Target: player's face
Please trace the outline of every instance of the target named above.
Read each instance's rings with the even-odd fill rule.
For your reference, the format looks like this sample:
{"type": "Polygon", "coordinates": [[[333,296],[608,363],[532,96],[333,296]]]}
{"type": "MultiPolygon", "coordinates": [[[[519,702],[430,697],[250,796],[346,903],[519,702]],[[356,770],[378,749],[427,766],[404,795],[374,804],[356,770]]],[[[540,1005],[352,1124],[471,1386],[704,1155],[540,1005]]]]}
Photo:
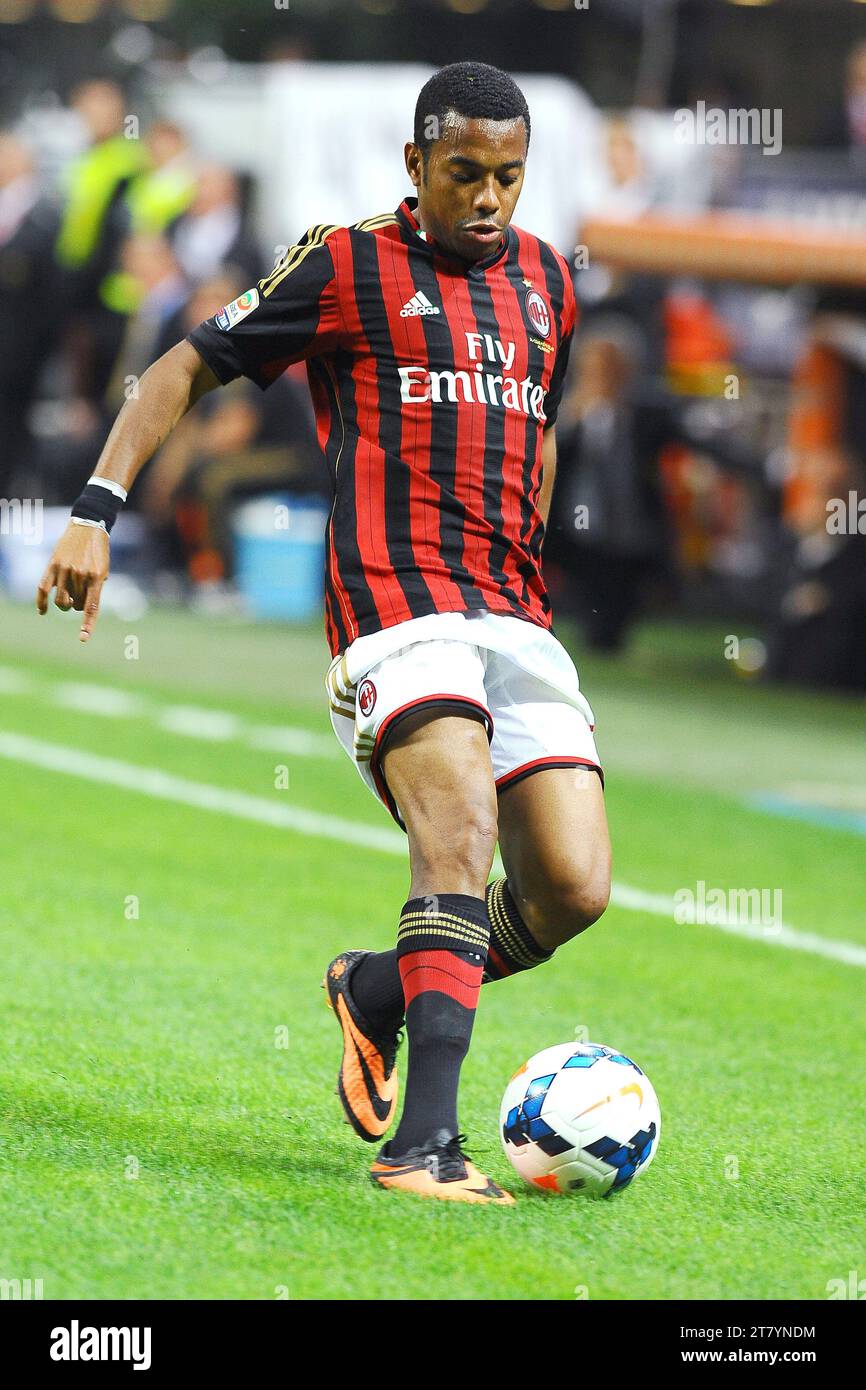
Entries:
{"type": "Polygon", "coordinates": [[[420,150],[414,143],[406,146],[406,167],[418,193],[418,214],[423,229],[441,246],[468,261],[482,260],[494,252],[512,216],[523,182],[527,149],[526,129],[522,118],[498,121],[450,116],[441,138],[431,144],[425,167],[420,150]]]}

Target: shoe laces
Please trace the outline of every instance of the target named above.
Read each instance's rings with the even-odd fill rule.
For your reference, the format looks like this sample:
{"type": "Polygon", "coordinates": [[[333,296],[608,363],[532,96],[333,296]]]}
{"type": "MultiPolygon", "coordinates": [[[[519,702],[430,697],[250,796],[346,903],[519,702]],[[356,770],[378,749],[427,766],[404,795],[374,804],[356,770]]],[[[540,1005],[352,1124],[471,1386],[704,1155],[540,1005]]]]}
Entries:
{"type": "Polygon", "coordinates": [[[470,1158],[464,1146],[467,1142],[467,1136],[459,1133],[434,1150],[434,1154],[437,1164],[439,1181],[460,1180],[464,1179],[467,1175],[466,1165],[470,1158]]]}
{"type": "Polygon", "coordinates": [[[390,1074],[395,1064],[397,1051],[404,1041],[404,1032],[402,1028],[396,1031],[393,1035],[378,1044],[383,1060],[386,1073],[390,1074]]]}

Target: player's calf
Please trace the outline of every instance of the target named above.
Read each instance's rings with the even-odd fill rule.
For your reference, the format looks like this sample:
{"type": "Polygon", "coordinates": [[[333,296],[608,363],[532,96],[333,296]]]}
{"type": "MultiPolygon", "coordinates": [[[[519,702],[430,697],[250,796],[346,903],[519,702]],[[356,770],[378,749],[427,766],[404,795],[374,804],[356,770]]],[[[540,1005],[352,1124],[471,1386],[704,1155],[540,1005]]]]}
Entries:
{"type": "Polygon", "coordinates": [[[489,930],[484,899],[456,893],[438,894],[433,899],[411,898],[404,907],[398,932],[397,956],[404,997],[408,1040],[408,1071],[404,1108],[394,1140],[394,1152],[399,1154],[426,1142],[441,1129],[452,1136],[458,1133],[457,1095],[460,1070],[469,1046],[486,955],[489,930]]]}
{"type": "Polygon", "coordinates": [[[461,1064],[468,1050],[487,949],[489,925],[484,892],[497,837],[496,800],[486,729],[475,717],[444,715],[431,708],[423,718],[406,721],[386,748],[382,769],[408,830],[411,867],[410,897],[401,915],[395,954],[404,997],[408,1048],[408,1064],[404,1108],[393,1142],[393,1153],[402,1154],[429,1141],[437,1132],[457,1133],[457,1093],[461,1064]]]}
{"type": "Polygon", "coordinates": [[[582,932],[602,915],[609,901],[611,857],[601,782],[595,771],[561,768],[542,770],[507,789],[500,799],[499,816],[503,857],[507,872],[507,888],[491,885],[487,897],[492,929],[488,969],[491,979],[499,959],[506,975],[543,963],[560,946],[582,932]]]}

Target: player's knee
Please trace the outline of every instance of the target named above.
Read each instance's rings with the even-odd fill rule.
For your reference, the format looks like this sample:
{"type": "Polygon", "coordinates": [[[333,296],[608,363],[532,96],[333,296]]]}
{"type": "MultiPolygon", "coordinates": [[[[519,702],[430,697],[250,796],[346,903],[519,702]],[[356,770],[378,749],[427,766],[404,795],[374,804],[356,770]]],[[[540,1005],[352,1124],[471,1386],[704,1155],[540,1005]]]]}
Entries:
{"type": "Polygon", "coordinates": [[[498,837],[497,819],[494,811],[487,812],[481,809],[457,806],[445,825],[438,825],[435,838],[441,845],[445,855],[453,862],[467,868],[492,861],[498,837]]]}
{"type": "MultiPolygon", "coordinates": [[[[475,891],[481,892],[489,874],[498,838],[498,827],[495,806],[489,809],[456,803],[445,814],[431,818],[416,818],[414,824],[409,825],[413,878],[437,884],[440,891],[450,882],[476,885],[475,891]]],[[[448,891],[469,891],[466,887],[448,891]]]]}
{"type": "Polygon", "coordinates": [[[610,894],[610,877],[604,869],[600,868],[587,874],[576,876],[564,875],[547,884],[538,910],[537,931],[540,944],[546,949],[554,949],[581,933],[598,921],[608,906],[610,894]]]}
{"type": "Polygon", "coordinates": [[[606,910],[610,900],[610,880],[608,875],[599,873],[570,890],[565,896],[563,917],[569,927],[569,937],[579,934],[600,919],[606,910]]]}

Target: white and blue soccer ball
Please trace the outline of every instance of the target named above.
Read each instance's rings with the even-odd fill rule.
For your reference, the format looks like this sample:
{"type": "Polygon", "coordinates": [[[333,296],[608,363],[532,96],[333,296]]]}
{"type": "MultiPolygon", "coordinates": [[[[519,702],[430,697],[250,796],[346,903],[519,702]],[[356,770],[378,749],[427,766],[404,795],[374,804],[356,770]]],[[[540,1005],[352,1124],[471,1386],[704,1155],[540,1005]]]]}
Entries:
{"type": "Polygon", "coordinates": [[[631,1059],[610,1047],[588,1043],[564,1043],[538,1052],[512,1077],[504,1093],[500,1114],[500,1134],[506,1155],[521,1178],[531,1185],[555,1193],[603,1197],[623,1189],[648,1168],[658,1148],[661,1120],[658,1099],[645,1073],[631,1059]]]}

